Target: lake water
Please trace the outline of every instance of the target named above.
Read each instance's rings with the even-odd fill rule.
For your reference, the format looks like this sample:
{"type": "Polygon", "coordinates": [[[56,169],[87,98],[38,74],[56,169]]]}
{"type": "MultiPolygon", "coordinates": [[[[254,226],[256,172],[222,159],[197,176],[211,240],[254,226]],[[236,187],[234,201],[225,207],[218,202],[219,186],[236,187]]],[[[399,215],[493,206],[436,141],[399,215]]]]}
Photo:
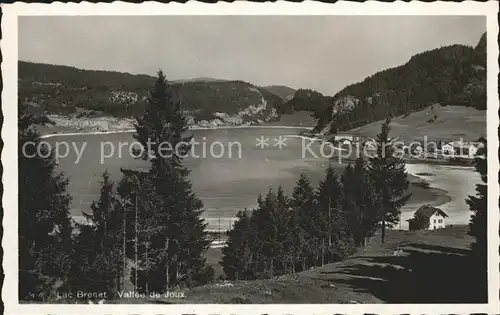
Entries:
{"type": "MultiPolygon", "coordinates": [[[[302,129],[280,128],[237,128],[227,129],[196,130],[192,133],[196,142],[184,163],[191,171],[189,178],[198,197],[203,201],[205,209],[203,216],[209,222],[209,230],[227,229],[233,220],[236,212],[245,208],[254,208],[258,193],[265,194],[269,188],[277,189],[279,185],[283,186],[287,194],[291,195],[293,187],[301,172],[306,172],[315,186],[324,176],[324,170],[330,162],[327,158],[329,151],[325,150],[321,156],[319,141],[310,145],[311,151],[303,150],[308,141],[298,136],[302,129]],[[263,148],[256,146],[259,138],[265,141],[263,148]],[[279,145],[280,135],[282,142],[281,149],[279,145]],[[315,152],[317,158],[309,152],[315,152]]],[[[53,146],[58,142],[66,142],[72,149],[67,157],[60,159],[59,168],[70,180],[69,191],[73,197],[71,212],[73,216],[81,216],[82,210],[88,211],[92,201],[98,199],[101,175],[106,169],[117,182],[121,176],[120,167],[146,167],[145,162],[133,158],[128,151],[134,141],[131,133],[118,133],[113,134],[58,136],[44,139],[53,146]],[[77,157],[74,147],[82,152],[80,160],[75,164],[77,157]]],[[[428,172],[437,175],[425,177],[432,185],[447,190],[454,201],[445,204],[441,208],[450,214],[450,223],[468,223],[468,213],[463,200],[467,194],[473,193],[475,183],[480,179],[472,169],[456,169],[434,165],[423,166],[409,165],[410,173],[428,172]]],[[[403,223],[418,205],[436,202],[442,194],[432,190],[412,186],[413,198],[404,210],[403,223]]],[[[345,166],[336,162],[331,164],[340,170],[345,166]]]]}
{"type": "MultiPolygon", "coordinates": [[[[471,213],[465,200],[470,195],[475,195],[476,184],[481,182],[480,175],[471,167],[452,166],[425,164],[407,164],[407,171],[429,182],[430,186],[446,190],[450,201],[437,206],[450,216],[446,220],[446,224],[468,224],[469,222],[471,213]]],[[[402,213],[403,229],[408,227],[406,220],[412,217],[414,211],[420,206],[429,202],[423,202],[419,203],[413,203],[405,206],[406,212],[402,213]]]]}

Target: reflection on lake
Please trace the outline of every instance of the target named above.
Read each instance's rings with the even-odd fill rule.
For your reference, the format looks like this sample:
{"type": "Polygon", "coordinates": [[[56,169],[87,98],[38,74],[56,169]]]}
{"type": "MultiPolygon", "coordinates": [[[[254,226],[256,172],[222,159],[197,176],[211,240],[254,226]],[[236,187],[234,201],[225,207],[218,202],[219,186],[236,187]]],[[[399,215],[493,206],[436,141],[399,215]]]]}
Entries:
{"type": "MultiPolygon", "coordinates": [[[[206,210],[203,215],[209,222],[209,229],[227,228],[238,210],[255,207],[257,195],[265,193],[270,188],[276,189],[281,184],[287,194],[291,195],[293,187],[301,172],[307,172],[314,187],[324,177],[324,169],[330,164],[327,158],[315,158],[310,155],[303,156],[303,139],[296,136],[301,129],[236,128],[238,129],[194,130],[193,135],[198,144],[195,153],[199,158],[188,157],[185,161],[186,166],[192,170],[189,178],[192,182],[194,191],[203,202],[206,210]],[[259,137],[268,138],[267,146],[261,148],[256,146],[259,137]],[[277,144],[280,136],[286,136],[285,146],[280,148],[277,144]],[[210,155],[210,146],[216,142],[223,144],[214,146],[215,157],[210,155]],[[203,156],[203,142],[208,153],[203,156]]],[[[66,158],[60,160],[59,168],[70,178],[69,192],[74,197],[71,207],[71,215],[80,216],[82,210],[88,210],[92,201],[99,197],[99,179],[106,168],[115,181],[120,180],[120,167],[146,167],[145,162],[134,159],[127,150],[134,141],[131,133],[117,133],[117,134],[61,136],[44,139],[53,145],[57,141],[66,141],[80,148],[86,143],[85,149],[79,162],[75,165],[76,155],[73,149],[66,158]],[[101,148],[106,148],[106,153],[111,157],[103,159],[101,148]],[[119,143],[129,143],[119,150],[119,143]],[[109,151],[111,147],[115,148],[113,154],[109,151]]],[[[466,224],[469,219],[469,211],[464,199],[475,190],[474,186],[480,179],[474,169],[435,165],[413,164],[407,166],[409,172],[430,182],[430,186],[447,190],[451,201],[440,206],[450,217],[449,224],[466,224]]],[[[421,204],[441,202],[448,200],[440,190],[423,188],[412,185],[411,189],[413,194],[409,204],[405,206],[402,224],[403,228],[408,225],[406,221],[421,204]]],[[[340,173],[344,165],[336,163],[331,163],[340,173]]],[[[320,144],[319,142],[311,146],[317,150],[320,144]]]]}

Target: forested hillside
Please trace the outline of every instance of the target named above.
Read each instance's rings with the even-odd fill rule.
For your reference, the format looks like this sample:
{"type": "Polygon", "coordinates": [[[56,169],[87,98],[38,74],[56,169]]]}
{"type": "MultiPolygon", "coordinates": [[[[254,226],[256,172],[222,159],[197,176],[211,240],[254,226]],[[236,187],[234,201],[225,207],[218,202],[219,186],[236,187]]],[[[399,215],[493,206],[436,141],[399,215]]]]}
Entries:
{"type": "Polygon", "coordinates": [[[279,111],[281,113],[291,113],[297,111],[308,111],[312,112],[315,117],[319,118],[323,113],[332,103],[333,98],[330,96],[325,96],[318,92],[314,91],[310,89],[298,89],[290,100],[280,106],[279,111]]]}
{"type": "MultiPolygon", "coordinates": [[[[141,115],[148,95],[148,89],[154,84],[155,78],[147,75],[137,75],[108,71],[81,70],[73,67],[25,62],[19,61],[19,99],[23,102],[28,102],[46,109],[49,113],[66,115],[74,113],[82,113],[83,108],[86,115],[108,115],[122,117],[141,115]]],[[[171,81],[170,86],[174,99],[180,101],[182,109],[196,121],[218,119],[233,121],[237,123],[260,120],[269,120],[277,118],[275,109],[284,102],[281,97],[265,89],[243,81],[205,80],[193,80],[171,81]]]]}
{"type": "Polygon", "coordinates": [[[285,101],[288,101],[293,98],[296,91],[296,90],[287,86],[279,85],[273,85],[269,86],[265,86],[264,88],[270,92],[279,96],[285,101]]]}
{"type": "Polygon", "coordinates": [[[375,121],[383,119],[389,115],[397,116],[404,115],[420,110],[434,104],[471,106],[480,109],[486,109],[486,34],[484,34],[475,48],[462,45],[455,45],[443,47],[421,53],[414,56],[404,65],[382,71],[368,77],[364,81],[348,86],[332,97],[324,96],[317,92],[306,90],[297,91],[294,98],[282,106],[282,111],[299,110],[309,110],[315,113],[320,120],[315,130],[321,130],[330,125],[330,131],[351,129],[375,121]]]}

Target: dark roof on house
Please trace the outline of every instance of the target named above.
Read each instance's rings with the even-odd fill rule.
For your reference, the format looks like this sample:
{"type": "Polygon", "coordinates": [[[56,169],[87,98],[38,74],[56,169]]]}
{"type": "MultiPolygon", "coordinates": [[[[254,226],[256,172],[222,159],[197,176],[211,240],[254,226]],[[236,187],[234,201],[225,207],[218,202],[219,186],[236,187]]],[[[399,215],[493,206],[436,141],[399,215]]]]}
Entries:
{"type": "Polygon", "coordinates": [[[448,217],[448,215],[440,209],[429,205],[424,205],[417,210],[415,214],[419,214],[428,218],[429,218],[437,212],[444,217],[448,217]]]}

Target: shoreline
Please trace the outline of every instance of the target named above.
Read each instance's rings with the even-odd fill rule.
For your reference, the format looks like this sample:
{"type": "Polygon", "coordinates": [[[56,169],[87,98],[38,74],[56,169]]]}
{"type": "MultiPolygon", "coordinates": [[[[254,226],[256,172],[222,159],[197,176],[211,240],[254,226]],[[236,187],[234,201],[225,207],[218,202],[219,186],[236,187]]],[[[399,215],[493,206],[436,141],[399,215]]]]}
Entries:
{"type": "MultiPolygon", "coordinates": [[[[243,125],[239,126],[227,126],[209,127],[205,127],[191,126],[188,130],[192,131],[197,130],[213,130],[236,129],[254,128],[275,129],[299,129],[312,130],[314,127],[298,126],[290,126],[268,125],[243,125]]],[[[53,133],[46,134],[39,137],[43,139],[61,136],[74,136],[97,135],[114,134],[127,133],[131,133],[135,132],[135,129],[127,129],[123,130],[101,131],[84,131],[53,133]]]]}
{"type": "MultiPolygon", "coordinates": [[[[435,163],[428,163],[424,161],[407,161],[406,168],[408,175],[412,177],[410,180],[411,185],[420,186],[420,189],[424,189],[428,191],[427,199],[419,199],[416,192],[417,198],[414,202],[408,203],[402,208],[402,220],[404,221],[406,216],[412,216],[414,211],[423,205],[428,204],[432,206],[437,207],[453,202],[454,198],[449,191],[434,183],[423,176],[417,175],[422,172],[417,165],[449,167],[447,164],[435,163]]],[[[237,126],[224,126],[212,127],[190,126],[189,131],[200,130],[248,129],[279,129],[312,130],[314,127],[302,126],[278,125],[241,125],[237,126]]],[[[41,140],[55,137],[76,136],[134,133],[136,129],[123,129],[121,130],[95,131],[86,131],[82,130],[73,132],[65,132],[45,134],[40,136],[41,140]]],[[[295,137],[321,143],[326,140],[321,138],[304,136],[305,135],[287,135],[287,137],[295,137]]],[[[465,165],[455,166],[451,165],[450,167],[462,169],[473,169],[473,166],[463,166],[465,165]]],[[[235,217],[231,216],[224,219],[233,221],[235,217]]],[[[343,148],[334,148],[342,152],[343,148]]],[[[204,218],[209,220],[209,216],[204,218]]]]}
{"type": "MultiPolygon", "coordinates": [[[[431,202],[428,203],[424,202],[420,202],[410,203],[402,207],[408,206],[428,204],[434,207],[438,207],[454,200],[453,199],[450,195],[450,192],[442,188],[434,186],[433,185],[432,183],[424,179],[420,179],[428,185],[425,189],[432,190],[430,191],[436,192],[436,199],[431,202]]],[[[412,173],[408,173],[408,175],[421,178],[419,176],[412,173]]],[[[418,183],[411,183],[410,181],[410,185],[418,185],[418,183]]]]}
{"type": "Polygon", "coordinates": [[[421,206],[428,204],[434,207],[438,207],[450,216],[446,225],[469,224],[470,216],[465,200],[467,196],[474,193],[476,179],[469,180],[474,177],[473,171],[473,167],[454,166],[420,163],[418,164],[406,164],[407,173],[413,177],[413,184],[421,182],[422,186],[427,185],[427,189],[432,196],[432,201],[423,199],[418,199],[410,204],[405,205],[402,212],[402,220],[404,225],[408,226],[406,220],[412,217],[414,212],[421,206]]]}
{"type": "MultiPolygon", "coordinates": [[[[412,176],[414,178],[413,183],[410,179],[410,185],[414,185],[419,186],[420,184],[423,189],[431,190],[438,193],[436,199],[429,203],[421,202],[413,203],[416,205],[428,204],[432,206],[437,207],[445,204],[452,201],[454,199],[450,196],[450,192],[447,190],[437,186],[429,180],[425,179],[422,175],[417,175],[422,172],[417,169],[412,169],[412,167],[408,165],[416,165],[414,164],[406,164],[405,166],[408,176],[412,176]]],[[[424,165],[431,165],[424,163],[418,163],[424,165]]],[[[427,176],[436,176],[434,174],[427,176]]]]}

